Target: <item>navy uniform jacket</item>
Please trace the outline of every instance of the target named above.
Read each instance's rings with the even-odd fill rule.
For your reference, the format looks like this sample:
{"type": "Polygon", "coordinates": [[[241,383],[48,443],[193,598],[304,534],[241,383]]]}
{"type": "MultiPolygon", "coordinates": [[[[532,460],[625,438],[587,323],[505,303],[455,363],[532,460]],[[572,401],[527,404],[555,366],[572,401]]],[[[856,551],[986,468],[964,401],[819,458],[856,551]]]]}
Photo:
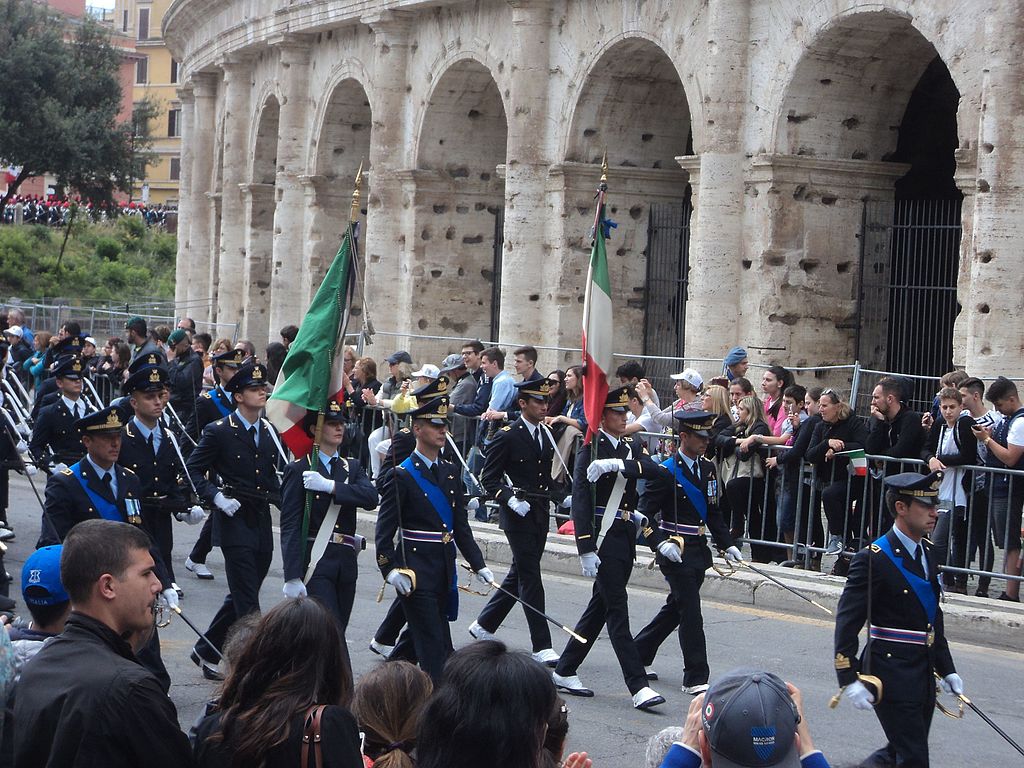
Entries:
{"type": "MultiPolygon", "coordinates": [[[[577,547],[579,554],[597,551],[597,537],[600,531],[600,518],[595,520],[595,507],[604,507],[608,501],[619,473],[611,472],[603,474],[596,483],[596,496],[587,477],[587,470],[592,462],[591,455],[601,459],[619,458],[624,461],[625,469],[621,474],[626,478],[625,488],[618,510],[619,514],[636,511],[638,498],[635,482],[642,477],[647,478],[656,472],[657,466],[650,457],[642,439],[634,440],[632,436],[623,436],[614,450],[608,438],[603,432],[598,431],[589,445],[582,445],[577,453],[573,476],[571,516],[574,524],[577,547]]],[[[632,559],[635,555],[635,527],[632,522],[619,520],[611,526],[629,526],[630,547],[628,552],[619,553],[632,559]]],[[[607,544],[613,539],[608,535],[601,544],[607,544]]]]}
{"type": "MultiPolygon", "coordinates": [[[[395,469],[392,480],[385,485],[377,523],[375,539],[378,567],[385,577],[393,568],[411,568],[416,574],[416,589],[442,594],[449,590],[457,548],[475,572],[486,566],[468,523],[464,487],[456,466],[440,460],[436,466],[441,479],[440,485],[453,509],[453,530],[447,530],[437,512],[411,475],[401,465],[395,469]],[[424,543],[407,541],[394,546],[400,528],[450,534],[449,543],[424,543]]],[[[428,482],[433,482],[433,474],[415,453],[412,458],[415,466],[428,482]]]]}
{"type": "MultiPolygon", "coordinates": [[[[282,485],[282,501],[280,521],[282,556],[285,580],[302,579],[305,574],[303,562],[332,503],[340,506],[334,529],[335,533],[354,535],[356,530],[356,508],[374,509],[380,500],[377,492],[357,460],[338,458],[333,473],[321,463],[318,468],[319,473],[336,481],[333,496],[320,492],[313,493],[306,548],[302,546],[301,529],[307,495],[301,476],[309,467],[308,457],[290,463],[285,470],[282,485]]],[[[317,568],[318,573],[327,568],[336,568],[346,580],[355,581],[357,576],[356,550],[343,544],[329,543],[317,568]]]]}
{"type": "Polygon", "coordinates": [[[161,435],[159,448],[155,456],[133,420],[127,421],[122,430],[122,442],[119,463],[133,471],[140,481],[140,496],[143,503],[142,510],[143,526],[156,540],[169,542],[171,515],[175,512],[185,512],[190,505],[186,497],[182,465],[169,439],[167,431],[162,425],[157,425],[161,435]]]}
{"type": "MultiPolygon", "coordinates": [[[[835,634],[835,664],[839,685],[844,686],[854,683],[858,672],[879,676],[883,683],[883,698],[895,701],[923,701],[926,694],[934,687],[933,670],[943,677],[955,671],[944,630],[941,603],[937,609],[934,624],[929,624],[925,609],[901,572],[885,552],[874,544],[855,554],[837,612],[835,634]],[[870,661],[858,657],[858,634],[869,619],[874,626],[934,633],[934,642],[929,646],[873,639],[869,643],[870,661]],[[870,588],[872,616],[868,617],[868,593],[870,588]]],[[[928,563],[928,578],[937,602],[941,599],[936,557],[931,542],[924,538],[922,542],[928,563]]],[[[913,569],[913,562],[897,535],[891,529],[886,535],[892,551],[913,569]]]]}
{"type": "MultiPolygon", "coordinates": [[[[36,461],[41,463],[49,458],[46,449],[50,448],[56,460],[69,465],[79,460],[86,453],[75,425],[76,419],[64,402],[62,398],[58,398],[54,403],[41,409],[33,430],[33,434],[30,443],[30,450],[36,461]]],[[[95,411],[81,397],[78,402],[83,405],[85,414],[95,411]]]]}
{"type": "MultiPolygon", "coordinates": [[[[641,506],[650,523],[650,532],[645,531],[646,541],[653,551],[657,552],[658,545],[678,533],[661,529],[657,517],[664,523],[696,526],[705,525],[698,511],[672,472],[662,464],[646,481],[641,506]]],[[[717,497],[717,477],[714,463],[703,457],[699,457],[700,480],[696,479],[686,463],[677,452],[674,457],[683,476],[701,492],[707,504],[706,529],[710,531],[717,547],[723,551],[734,544],[719,508],[717,497]]],[[[696,565],[699,559],[703,570],[712,565],[712,557],[705,535],[683,535],[685,545],[683,549],[683,564],[696,565]]],[[[657,558],[659,565],[672,567],[682,565],[671,562],[658,554],[657,558]]]]}
{"type": "MultiPolygon", "coordinates": [[[[392,441],[384,458],[381,463],[381,469],[376,481],[377,488],[382,492],[391,475],[394,468],[399,465],[412,454],[416,446],[416,439],[410,427],[402,427],[394,432],[392,441]]],[[[451,453],[450,445],[446,443],[439,453],[440,460],[454,463],[458,460],[451,453]]]]}
{"type": "Polygon", "coordinates": [[[500,527],[509,531],[522,530],[533,531],[539,528],[547,532],[549,522],[550,501],[548,494],[551,478],[550,468],[554,457],[554,449],[549,439],[541,431],[542,450],[538,450],[536,443],[523,419],[519,417],[511,424],[500,429],[488,447],[480,480],[486,492],[499,503],[500,527]],[[530,512],[523,518],[510,509],[507,502],[515,495],[505,479],[506,474],[514,487],[533,495],[524,495],[523,499],[531,504],[530,512]]]}
{"type": "Polygon", "coordinates": [[[268,494],[280,494],[280,484],[276,472],[279,455],[265,420],[259,420],[259,448],[256,447],[235,414],[226,417],[206,426],[198,443],[187,460],[187,467],[200,497],[214,510],[212,532],[214,545],[222,547],[243,546],[266,552],[274,550],[268,494]],[[205,477],[208,471],[216,472],[223,485],[244,489],[250,492],[233,496],[229,491],[224,494],[240,502],[242,506],[231,518],[217,508],[213,500],[220,489],[205,477]]]}
{"type": "Polygon", "coordinates": [[[55,377],[49,376],[43,379],[35,391],[33,407],[30,413],[30,417],[35,422],[43,408],[53,402],[53,396],[56,392],[58,398],[60,396],[55,377]]]}
{"type": "Polygon", "coordinates": [[[188,418],[185,420],[187,433],[196,441],[206,426],[223,418],[235,410],[232,397],[218,385],[211,390],[201,393],[196,399],[188,418]],[[223,410],[217,406],[218,402],[222,406],[223,410]]]}
{"type": "Polygon", "coordinates": [[[170,403],[184,424],[188,424],[196,402],[202,392],[203,359],[200,355],[192,350],[188,350],[186,355],[175,358],[168,366],[168,386],[170,393],[170,403]]]}
{"type": "MultiPolygon", "coordinates": [[[[56,541],[40,541],[40,547],[62,542],[74,525],[85,520],[101,518],[88,495],[69,468],[50,476],[45,487],[45,513],[58,537],[56,541]]],[[[117,500],[111,496],[109,487],[98,477],[90,462],[82,458],[81,467],[90,490],[108,501],[115,502],[124,522],[131,522],[126,501],[130,499],[139,500],[141,493],[141,487],[137,476],[120,464],[114,464],[117,487],[117,500]]],[[[171,580],[155,544],[149,548],[156,565],[154,570],[164,590],[171,587],[171,580]]],[[[144,529],[142,523],[133,523],[144,529]]]]}

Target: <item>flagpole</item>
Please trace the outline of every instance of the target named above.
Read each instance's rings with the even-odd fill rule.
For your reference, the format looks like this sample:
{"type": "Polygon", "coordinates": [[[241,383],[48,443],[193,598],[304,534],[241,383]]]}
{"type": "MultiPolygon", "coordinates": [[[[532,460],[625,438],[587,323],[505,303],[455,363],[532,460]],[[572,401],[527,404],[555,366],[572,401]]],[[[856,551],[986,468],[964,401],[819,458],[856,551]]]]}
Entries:
{"type": "MultiPolygon", "coordinates": [[[[318,411],[312,444],[308,458],[308,463],[310,471],[319,471],[319,453],[325,416],[326,402],[322,402],[318,411]]],[[[354,228],[357,223],[361,208],[360,204],[363,167],[361,161],[355,178],[350,211],[349,234],[354,237],[354,228]]],[[[304,569],[309,566],[305,561],[305,545],[308,540],[312,503],[314,492],[307,489],[305,496],[305,502],[302,522],[303,562],[304,569]]],[[[344,334],[346,329],[342,326],[339,330],[339,341],[344,344],[344,334]]],[[[333,365],[333,350],[329,362],[329,370],[333,365]]],[[[346,302],[346,310],[343,318],[348,319],[348,308],[346,302]]],[[[354,267],[350,263],[349,270],[354,267]]]]}

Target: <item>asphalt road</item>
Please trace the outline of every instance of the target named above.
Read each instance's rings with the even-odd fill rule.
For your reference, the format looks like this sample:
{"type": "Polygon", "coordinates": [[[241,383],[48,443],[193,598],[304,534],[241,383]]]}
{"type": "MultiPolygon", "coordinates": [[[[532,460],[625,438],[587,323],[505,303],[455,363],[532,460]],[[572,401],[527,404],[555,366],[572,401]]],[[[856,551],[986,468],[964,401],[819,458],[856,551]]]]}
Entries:
{"type": "MultiPolygon", "coordinates": [[[[703,608],[713,677],[736,667],[761,667],[779,674],[803,690],[807,715],[816,744],[834,766],[853,766],[886,741],[873,715],[857,712],[846,703],[831,711],[827,703],[837,689],[832,666],[832,624],[826,621],[783,615],[753,608],[706,601],[703,608]]],[[[609,642],[603,635],[578,673],[596,692],[594,699],[569,698],[570,716],[569,747],[590,752],[598,768],[643,766],[646,739],[664,727],[681,724],[691,697],[681,692],[682,676],[681,654],[674,638],[664,645],[655,665],[661,680],[652,684],[668,701],[653,714],[634,711],[609,642]]],[[[1024,654],[954,643],[953,655],[969,696],[1013,737],[1024,743],[1024,654]]],[[[936,768],[985,767],[1024,765],[1024,760],[978,717],[969,711],[962,721],[953,721],[936,713],[931,735],[932,765],[936,768]]],[[[178,709],[181,724],[187,729],[216,690],[187,659],[195,636],[182,621],[176,619],[160,633],[163,655],[172,679],[171,696],[178,709]]],[[[350,653],[356,677],[380,661],[366,646],[391,599],[390,588],[383,604],[375,602],[381,581],[374,564],[372,546],[361,557],[360,584],[348,633],[350,653]]],[[[177,524],[174,570],[185,593],[182,610],[203,629],[224,597],[226,586],[220,553],[215,549],[208,561],[217,579],[201,582],[184,570],[184,560],[199,529],[177,524]]],[[[25,479],[12,477],[9,518],[19,537],[10,544],[5,566],[20,581],[21,566],[36,541],[40,508],[25,479]]],[[[591,584],[582,578],[554,577],[547,578],[548,610],[567,624],[573,625],[589,599],[591,584]]],[[[653,590],[631,589],[632,627],[637,631],[658,609],[665,595],[653,590]]],[[[472,642],[466,628],[484,603],[484,598],[462,593],[460,619],[451,626],[456,647],[472,642]]],[[[515,610],[498,636],[514,648],[530,648],[523,612],[515,610]]],[[[282,573],[278,552],[260,596],[265,609],[281,599],[282,573]]],[[[494,564],[499,581],[506,568],[494,564]]]]}

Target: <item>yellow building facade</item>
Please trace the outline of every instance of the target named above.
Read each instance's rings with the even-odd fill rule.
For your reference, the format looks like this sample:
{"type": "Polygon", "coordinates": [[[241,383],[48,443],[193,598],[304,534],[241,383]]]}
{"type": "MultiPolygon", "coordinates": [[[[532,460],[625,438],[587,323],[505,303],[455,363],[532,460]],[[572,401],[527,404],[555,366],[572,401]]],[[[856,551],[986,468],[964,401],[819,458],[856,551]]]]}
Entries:
{"type": "Polygon", "coordinates": [[[132,200],[177,205],[179,196],[181,125],[181,105],[177,93],[180,75],[178,64],[167,48],[161,36],[162,19],[173,0],[116,0],[113,16],[114,30],[134,38],[138,57],[134,79],[133,100],[137,103],[149,97],[159,106],[158,116],[150,122],[149,129],[155,161],[147,167],[146,177],[135,182],[132,200]]]}

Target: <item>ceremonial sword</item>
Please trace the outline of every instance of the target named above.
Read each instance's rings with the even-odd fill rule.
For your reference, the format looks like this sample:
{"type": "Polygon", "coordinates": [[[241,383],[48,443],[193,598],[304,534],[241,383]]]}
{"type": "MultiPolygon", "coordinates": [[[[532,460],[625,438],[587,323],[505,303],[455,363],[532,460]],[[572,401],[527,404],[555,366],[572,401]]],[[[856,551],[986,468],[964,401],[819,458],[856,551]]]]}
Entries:
{"type": "MultiPolygon", "coordinates": [[[[973,701],[963,694],[954,692],[953,695],[961,704],[961,711],[959,715],[951,714],[936,700],[936,705],[942,713],[955,719],[962,717],[962,706],[966,704],[1019,753],[1024,756],[1024,749],[1015,741],[974,703],[973,701]]],[[[933,672],[938,681],[942,683],[942,679],[937,672],[933,672]]]]}

